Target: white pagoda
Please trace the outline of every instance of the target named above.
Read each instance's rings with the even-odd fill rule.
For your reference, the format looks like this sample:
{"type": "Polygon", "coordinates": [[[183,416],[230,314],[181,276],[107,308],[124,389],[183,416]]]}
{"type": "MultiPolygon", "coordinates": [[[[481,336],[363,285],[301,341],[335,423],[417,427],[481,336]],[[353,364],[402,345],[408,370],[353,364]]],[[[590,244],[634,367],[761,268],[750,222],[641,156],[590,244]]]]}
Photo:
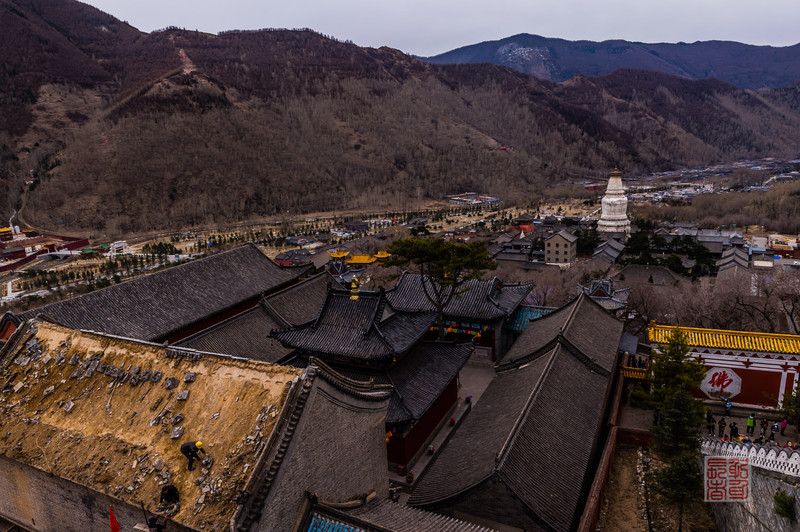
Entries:
{"type": "Polygon", "coordinates": [[[620,236],[626,239],[630,235],[631,225],[627,215],[627,199],[622,182],[622,174],[616,167],[610,174],[606,193],[602,200],[602,213],[597,225],[598,232],[608,234],[608,236],[620,236]]]}

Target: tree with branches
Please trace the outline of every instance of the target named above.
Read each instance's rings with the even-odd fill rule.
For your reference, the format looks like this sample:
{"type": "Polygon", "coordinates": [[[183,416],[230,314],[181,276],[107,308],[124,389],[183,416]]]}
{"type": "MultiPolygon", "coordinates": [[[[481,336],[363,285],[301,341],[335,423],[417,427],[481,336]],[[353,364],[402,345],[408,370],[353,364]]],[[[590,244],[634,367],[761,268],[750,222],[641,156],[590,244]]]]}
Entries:
{"type": "Polygon", "coordinates": [[[438,315],[440,337],[444,335],[443,321],[444,317],[444,310],[453,299],[466,290],[465,283],[471,279],[478,279],[485,271],[497,268],[482,242],[461,243],[440,238],[424,238],[411,237],[394,242],[388,250],[393,256],[392,263],[406,267],[410,264],[415,265],[419,273],[423,291],[426,298],[436,308],[438,315]]]}

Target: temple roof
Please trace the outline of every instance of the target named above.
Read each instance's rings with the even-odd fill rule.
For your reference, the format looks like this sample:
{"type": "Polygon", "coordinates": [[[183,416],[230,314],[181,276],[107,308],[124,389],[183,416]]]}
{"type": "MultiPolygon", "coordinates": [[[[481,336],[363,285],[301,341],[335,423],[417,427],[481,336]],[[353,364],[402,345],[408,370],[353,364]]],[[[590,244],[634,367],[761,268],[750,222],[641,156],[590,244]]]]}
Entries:
{"type": "Polygon", "coordinates": [[[21,313],[20,317],[25,320],[42,314],[68,327],[152,341],[163,339],[172,333],[228,309],[297,278],[305,272],[307,268],[282,268],[276,265],[254,245],[248,244],[238,248],[146,275],[98,290],[21,313]]]}
{"type": "Polygon", "coordinates": [[[587,484],[591,482],[593,453],[602,429],[605,404],[623,325],[584,295],[556,312],[532,322],[515,345],[524,339],[525,349],[518,348],[515,356],[497,367],[497,374],[473,409],[422,478],[409,501],[410,505],[423,506],[442,502],[463,494],[494,476],[501,482],[549,528],[555,530],[571,530],[583,507],[582,495],[587,484]],[[471,467],[462,467],[467,459],[471,467]]]}
{"type": "Polygon", "coordinates": [[[415,347],[412,351],[389,370],[388,375],[394,390],[386,418],[386,423],[397,423],[419,420],[441,394],[445,388],[458,374],[470,358],[473,349],[470,344],[459,344],[431,342],[423,342],[415,347]]]}
{"type": "Polygon", "coordinates": [[[266,310],[263,301],[261,305],[236,316],[198,334],[182,340],[174,345],[198,350],[221,353],[238,357],[276,363],[291,353],[291,349],[285,347],[279,342],[269,337],[271,331],[284,325],[278,321],[266,310]]]}
{"type": "Polygon", "coordinates": [[[351,291],[330,289],[317,318],[307,324],[273,332],[271,336],[287,347],[318,355],[330,355],[369,360],[390,359],[402,355],[428,331],[435,318],[432,313],[416,313],[394,312],[388,306],[385,291],[373,292],[360,291],[356,300],[351,299],[351,291]]]}
{"type": "Polygon", "coordinates": [[[340,289],[343,288],[327,274],[323,272],[291,287],[267,296],[262,299],[262,304],[267,311],[286,327],[300,325],[308,322],[317,317],[324,303],[329,287],[340,289]]]}
{"type": "Polygon", "coordinates": [[[512,346],[504,358],[503,364],[521,360],[533,352],[539,351],[561,336],[591,358],[592,362],[607,371],[611,371],[615,362],[616,353],[622,331],[622,322],[611,315],[598,304],[582,292],[576,298],[557,310],[531,322],[522,334],[512,346]]]}
{"type": "Polygon", "coordinates": [[[750,259],[748,251],[741,248],[730,248],[722,252],[721,258],[717,260],[716,265],[718,269],[718,273],[726,270],[732,268],[749,269],[750,263],[750,259]]]}
{"type": "Polygon", "coordinates": [[[321,500],[343,503],[374,492],[378,499],[388,498],[388,475],[386,467],[385,425],[384,420],[391,390],[389,386],[354,381],[339,374],[318,360],[312,358],[311,365],[303,371],[300,381],[288,391],[287,405],[281,417],[284,422],[277,426],[254,469],[256,480],[246,490],[251,494],[237,519],[237,532],[256,530],[292,531],[298,518],[305,515],[309,492],[321,500]]]}
{"type": "MultiPolygon", "coordinates": [[[[457,344],[449,342],[420,342],[397,363],[388,368],[373,369],[332,366],[336,372],[349,379],[360,382],[392,386],[393,390],[385,421],[388,424],[399,424],[418,421],[424,415],[468,361],[473,351],[472,344],[457,344]]],[[[287,363],[300,368],[307,367],[309,359],[299,357],[291,359],[287,363]]]]}
{"type": "Polygon", "coordinates": [[[545,241],[549,240],[557,236],[559,236],[568,242],[572,243],[577,241],[578,237],[572,233],[566,230],[562,230],[558,232],[551,235],[545,239],[545,241]]]}
{"type": "Polygon", "coordinates": [[[649,339],[652,343],[667,343],[673,331],[677,329],[683,333],[688,346],[716,348],[733,350],[800,355],[800,335],[765,333],[682,327],[652,324],[648,329],[649,339]]]}
{"type": "Polygon", "coordinates": [[[488,532],[494,530],[479,525],[401,505],[375,497],[365,502],[346,508],[337,508],[322,504],[315,505],[312,509],[308,527],[304,527],[302,532],[325,532],[334,530],[346,532],[488,532]]]}
{"type": "Polygon", "coordinates": [[[301,374],[296,369],[70,329],[38,319],[25,322],[0,352],[0,378],[5,389],[0,399],[0,454],[99,492],[105,493],[137,507],[140,501],[157,501],[162,486],[158,483],[168,475],[181,494],[182,506],[173,521],[193,529],[224,530],[236,510],[235,496],[249,478],[248,466],[276,424],[276,415],[283,408],[286,387],[301,374]],[[179,447],[183,442],[201,440],[207,453],[215,460],[204,480],[195,483],[202,475],[187,472],[179,447]],[[46,455],[40,449],[49,442],[46,455]]]}
{"type": "Polygon", "coordinates": [[[592,279],[588,287],[578,283],[578,291],[585,293],[604,308],[611,311],[621,309],[627,307],[627,301],[631,291],[630,287],[614,290],[612,281],[601,279],[592,279]]]}
{"type": "Polygon", "coordinates": [[[308,279],[274,294],[262,298],[259,306],[238,315],[175,344],[190,348],[269,362],[278,362],[291,353],[292,349],[284,347],[281,343],[269,336],[274,329],[306,323],[316,317],[325,299],[328,286],[331,282],[330,276],[324,272],[308,279]]]}
{"type": "Polygon", "coordinates": [[[673,272],[666,267],[649,265],[633,264],[628,264],[620,271],[613,275],[612,280],[619,281],[623,279],[627,283],[641,283],[650,282],[656,285],[673,285],[685,278],[673,272]]]}
{"type": "Polygon", "coordinates": [[[606,256],[613,261],[616,262],[625,246],[615,239],[611,238],[598,245],[593,252],[592,258],[595,259],[606,256]]]}
{"type": "MultiPolygon", "coordinates": [[[[510,316],[534,286],[533,282],[514,284],[505,284],[495,278],[489,281],[469,280],[460,287],[461,292],[454,297],[444,309],[445,316],[464,319],[495,319],[510,316]]],[[[426,296],[423,289],[420,275],[404,272],[399,279],[395,287],[386,292],[387,299],[395,309],[408,312],[435,311],[436,309],[426,296]]]]}

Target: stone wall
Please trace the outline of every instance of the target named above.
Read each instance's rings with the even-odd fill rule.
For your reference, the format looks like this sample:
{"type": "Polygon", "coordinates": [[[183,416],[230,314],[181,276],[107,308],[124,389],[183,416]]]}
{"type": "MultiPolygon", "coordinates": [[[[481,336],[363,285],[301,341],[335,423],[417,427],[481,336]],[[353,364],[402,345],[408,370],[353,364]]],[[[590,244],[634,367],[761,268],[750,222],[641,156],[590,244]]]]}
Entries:
{"type": "Polygon", "coordinates": [[[720,532],[770,532],[800,530],[800,522],[791,523],[788,519],[779,516],[775,511],[773,495],[780,489],[795,497],[795,513],[800,519],[800,452],[776,447],[762,447],[757,445],[725,442],[716,438],[708,438],[703,441],[701,449],[705,455],[748,459],[751,466],[751,496],[748,501],[731,503],[711,503],[720,532]]]}
{"type": "Polygon", "coordinates": [[[717,438],[707,438],[702,441],[701,452],[705,455],[729,457],[733,458],[748,459],[750,464],[754,467],[783,474],[800,480],[800,451],[774,446],[769,447],[721,440],[717,438]]]}
{"type": "Polygon", "coordinates": [[[712,503],[716,521],[720,532],[771,532],[800,530],[800,522],[791,523],[788,519],[781,517],[775,512],[773,495],[779,488],[796,498],[795,509],[796,514],[800,519],[800,485],[797,478],[753,467],[751,479],[751,499],[745,502],[727,503],[712,503]]]}

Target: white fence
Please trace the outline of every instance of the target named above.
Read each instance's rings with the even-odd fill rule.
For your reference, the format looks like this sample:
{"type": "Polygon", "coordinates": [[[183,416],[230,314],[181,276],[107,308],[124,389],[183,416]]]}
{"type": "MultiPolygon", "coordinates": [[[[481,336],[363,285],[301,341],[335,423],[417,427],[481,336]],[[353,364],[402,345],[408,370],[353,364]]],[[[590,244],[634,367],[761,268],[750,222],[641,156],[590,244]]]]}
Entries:
{"type": "Polygon", "coordinates": [[[725,441],[715,438],[705,438],[701,445],[701,452],[705,455],[748,459],[751,466],[800,478],[800,452],[796,450],[774,446],[761,446],[753,444],[745,444],[737,442],[725,441]]]}

